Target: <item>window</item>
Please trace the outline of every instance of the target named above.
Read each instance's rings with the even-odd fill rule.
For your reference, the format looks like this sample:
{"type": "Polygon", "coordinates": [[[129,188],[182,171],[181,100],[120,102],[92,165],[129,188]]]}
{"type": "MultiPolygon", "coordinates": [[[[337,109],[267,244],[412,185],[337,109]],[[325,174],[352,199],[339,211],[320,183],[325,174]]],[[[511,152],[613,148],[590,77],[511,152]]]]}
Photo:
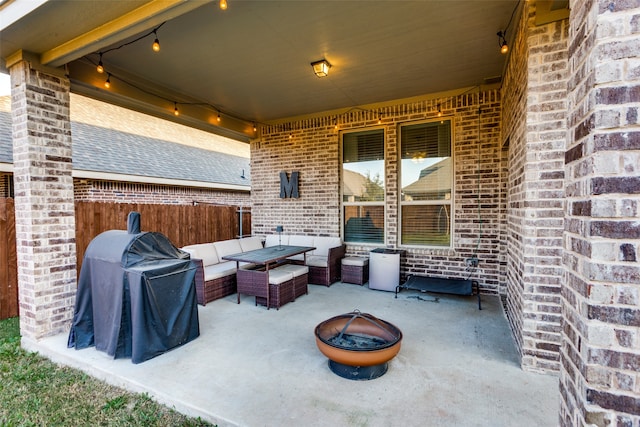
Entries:
{"type": "Polygon", "coordinates": [[[381,128],[369,131],[346,133],[342,133],[343,155],[342,187],[343,222],[344,241],[349,242],[372,243],[384,243],[384,229],[385,225],[384,204],[385,193],[384,176],[384,132],[381,128]]]}
{"type": "Polygon", "coordinates": [[[451,246],[452,221],[453,163],[451,145],[451,120],[439,120],[430,122],[400,126],[400,148],[401,152],[400,177],[401,196],[400,201],[400,244],[408,245],[451,246]]]}

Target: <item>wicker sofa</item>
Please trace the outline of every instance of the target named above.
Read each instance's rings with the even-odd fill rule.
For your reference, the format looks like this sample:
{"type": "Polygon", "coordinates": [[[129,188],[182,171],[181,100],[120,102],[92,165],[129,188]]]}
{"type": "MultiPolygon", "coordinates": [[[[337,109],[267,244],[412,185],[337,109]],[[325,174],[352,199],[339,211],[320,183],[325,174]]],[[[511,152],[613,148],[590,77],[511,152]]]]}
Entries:
{"type": "MultiPolygon", "coordinates": [[[[285,245],[315,247],[316,249],[306,255],[306,265],[309,269],[308,282],[311,284],[318,284],[328,286],[340,280],[341,272],[341,259],[345,256],[346,246],[339,237],[312,236],[300,235],[281,235],[273,234],[266,236],[265,247],[276,246],[280,244],[285,245]]],[[[290,261],[301,264],[305,262],[305,255],[300,255],[290,258],[290,261]]]]}
{"type": "MultiPolygon", "coordinates": [[[[222,260],[224,256],[261,248],[263,247],[262,238],[257,236],[240,239],[234,239],[209,243],[196,244],[186,246],[181,249],[189,253],[198,266],[196,274],[196,290],[198,303],[204,306],[209,302],[236,293],[237,289],[236,274],[236,262],[222,260]]],[[[249,265],[241,263],[239,268],[248,267],[249,265]]]]}

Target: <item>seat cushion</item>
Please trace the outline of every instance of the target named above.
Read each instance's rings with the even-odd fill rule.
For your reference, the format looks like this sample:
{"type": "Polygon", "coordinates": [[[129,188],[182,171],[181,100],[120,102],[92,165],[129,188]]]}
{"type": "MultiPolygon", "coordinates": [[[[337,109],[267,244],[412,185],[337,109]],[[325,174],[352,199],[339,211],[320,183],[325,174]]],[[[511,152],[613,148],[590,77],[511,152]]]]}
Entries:
{"type": "Polygon", "coordinates": [[[263,249],[262,238],[258,236],[253,236],[251,237],[246,237],[239,240],[240,245],[243,252],[259,249],[263,249]]]}
{"type": "Polygon", "coordinates": [[[236,272],[236,262],[232,261],[224,261],[214,265],[208,266],[204,268],[205,281],[208,281],[235,274],[236,272]]]}
{"type": "Polygon", "coordinates": [[[276,285],[280,284],[293,279],[293,274],[290,272],[282,270],[279,267],[275,269],[269,270],[269,284],[276,285]]]}
{"type": "Polygon", "coordinates": [[[186,246],[181,249],[190,254],[191,258],[201,259],[203,262],[203,266],[207,266],[216,264],[220,261],[215,247],[213,243],[205,243],[201,244],[198,244],[186,246]]]}
{"type": "Polygon", "coordinates": [[[357,266],[364,266],[368,265],[369,261],[368,258],[351,256],[353,257],[346,257],[341,260],[342,264],[342,265],[357,266]]]}
{"type": "Polygon", "coordinates": [[[291,264],[285,264],[276,268],[280,270],[291,272],[293,275],[293,277],[298,277],[305,274],[308,274],[309,270],[308,266],[303,265],[291,264]]]}
{"type": "Polygon", "coordinates": [[[228,255],[237,254],[243,252],[238,239],[230,239],[232,240],[219,241],[213,243],[217,252],[218,256],[221,261],[223,257],[228,255]]]}
{"type": "Polygon", "coordinates": [[[320,267],[328,267],[328,257],[325,256],[311,255],[306,257],[306,264],[307,266],[320,267]]]}

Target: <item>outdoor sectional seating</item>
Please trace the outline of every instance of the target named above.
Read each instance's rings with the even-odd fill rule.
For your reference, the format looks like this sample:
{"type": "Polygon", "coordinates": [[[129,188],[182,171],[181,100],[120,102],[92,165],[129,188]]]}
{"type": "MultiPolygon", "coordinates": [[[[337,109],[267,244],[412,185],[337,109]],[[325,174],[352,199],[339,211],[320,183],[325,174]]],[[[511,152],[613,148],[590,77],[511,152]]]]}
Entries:
{"type": "MultiPolygon", "coordinates": [[[[263,248],[261,237],[249,237],[241,239],[232,239],[218,242],[189,245],[181,249],[189,253],[198,266],[196,273],[196,290],[198,303],[204,306],[209,302],[236,293],[237,289],[236,272],[236,261],[223,261],[222,256],[263,248]]],[[[240,268],[248,268],[252,266],[244,263],[240,263],[240,268]]]]}
{"type": "MultiPolygon", "coordinates": [[[[236,262],[223,260],[224,256],[263,248],[262,238],[258,236],[244,238],[190,245],[180,248],[190,254],[197,265],[196,278],[196,289],[198,303],[204,306],[209,302],[228,296],[237,292],[236,262]]],[[[305,265],[308,269],[285,267],[293,274],[293,299],[307,293],[307,283],[329,286],[340,280],[341,270],[341,259],[345,256],[346,246],[339,237],[288,235],[280,236],[273,234],[266,236],[265,246],[289,245],[315,247],[314,251],[308,252],[306,256],[306,265],[304,255],[299,255],[289,258],[288,262],[298,265],[305,265]]],[[[254,265],[240,262],[240,268],[250,268],[254,265]]],[[[284,298],[283,303],[288,302],[288,298],[284,298]]],[[[276,307],[282,304],[278,303],[276,307]]]]}
{"type": "Polygon", "coordinates": [[[306,264],[304,255],[299,255],[289,258],[289,261],[298,264],[305,264],[308,268],[308,283],[328,286],[340,280],[341,274],[341,259],[345,256],[346,246],[339,237],[312,236],[300,235],[282,235],[272,234],[266,236],[265,247],[276,246],[280,244],[285,245],[315,247],[316,249],[306,254],[306,264]]]}

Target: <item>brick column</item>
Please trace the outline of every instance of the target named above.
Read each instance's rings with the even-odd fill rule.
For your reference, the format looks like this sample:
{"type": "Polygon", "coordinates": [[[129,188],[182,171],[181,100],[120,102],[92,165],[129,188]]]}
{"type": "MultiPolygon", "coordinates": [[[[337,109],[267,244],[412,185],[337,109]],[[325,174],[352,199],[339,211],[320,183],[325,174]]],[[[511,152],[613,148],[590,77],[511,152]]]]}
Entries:
{"type": "Polygon", "coordinates": [[[48,70],[25,58],[25,54],[20,52],[6,60],[10,71],[12,91],[13,153],[15,192],[16,230],[21,335],[25,338],[34,340],[65,331],[72,317],[76,286],[75,228],[72,170],[72,151],[69,106],[70,82],[64,75],[56,70],[48,70]]]}
{"type": "Polygon", "coordinates": [[[518,23],[517,36],[512,42],[512,51],[503,85],[503,140],[509,144],[509,167],[507,207],[507,313],[521,357],[521,367],[528,371],[555,372],[559,370],[559,349],[561,341],[561,290],[563,274],[564,188],[564,156],[566,140],[566,87],[568,76],[568,19],[536,26],[537,1],[525,2],[521,19],[518,23]]]}
{"type": "Polygon", "coordinates": [[[561,401],[560,424],[567,426],[595,425],[640,426],[640,181],[640,130],[638,116],[640,104],[640,8],[637,1],[595,1],[571,0],[570,35],[569,128],[565,158],[567,208],[564,242],[565,286],[563,290],[563,334],[560,383],[561,401]]]}

